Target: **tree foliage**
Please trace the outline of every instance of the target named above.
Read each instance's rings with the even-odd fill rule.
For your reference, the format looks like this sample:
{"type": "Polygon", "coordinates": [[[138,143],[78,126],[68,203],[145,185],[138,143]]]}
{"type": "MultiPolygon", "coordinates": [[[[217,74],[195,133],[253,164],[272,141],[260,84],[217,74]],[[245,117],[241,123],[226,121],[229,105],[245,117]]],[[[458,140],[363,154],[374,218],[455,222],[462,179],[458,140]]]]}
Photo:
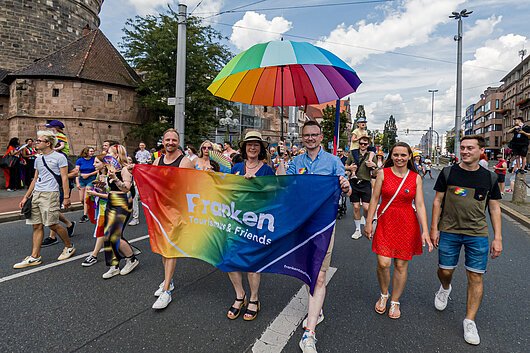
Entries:
{"type": "Polygon", "coordinates": [[[387,121],[386,120],[383,133],[382,145],[383,151],[388,152],[392,146],[396,143],[397,133],[397,127],[393,115],[391,115],[387,121]]]}
{"type": "MultiPolygon", "coordinates": [[[[158,134],[163,129],[173,125],[174,117],[174,106],[167,106],[167,98],[175,96],[175,84],[178,28],[177,13],[170,9],[163,13],[155,15],[137,16],[133,19],[128,20],[124,29],[124,35],[120,44],[125,57],[144,78],[139,88],[144,106],[159,119],[155,121],[140,127],[134,133],[139,137],[151,139],[153,134],[158,134]]],[[[210,26],[204,26],[197,18],[190,16],[187,21],[186,66],[186,84],[185,127],[186,141],[197,144],[203,140],[217,123],[215,119],[215,107],[226,107],[230,103],[212,95],[207,88],[217,74],[232,56],[228,48],[220,43],[222,35],[210,26]]]]}
{"type": "MultiPolygon", "coordinates": [[[[324,138],[324,142],[326,149],[328,141],[333,141],[334,134],[335,130],[335,117],[336,107],[328,105],[322,110],[323,119],[321,124],[324,138]]],[[[347,131],[347,126],[348,121],[346,112],[342,111],[340,114],[339,141],[342,145],[348,144],[347,131]]]]}

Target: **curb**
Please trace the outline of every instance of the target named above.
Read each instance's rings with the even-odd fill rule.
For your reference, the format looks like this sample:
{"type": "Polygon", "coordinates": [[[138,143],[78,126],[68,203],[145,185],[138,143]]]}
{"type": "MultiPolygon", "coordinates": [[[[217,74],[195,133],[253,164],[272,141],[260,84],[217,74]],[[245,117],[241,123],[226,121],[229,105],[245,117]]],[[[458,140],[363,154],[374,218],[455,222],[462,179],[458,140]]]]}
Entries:
{"type": "MultiPolygon", "coordinates": [[[[11,222],[9,221],[25,220],[24,216],[20,214],[20,210],[16,210],[18,211],[13,211],[7,212],[0,214],[0,223],[11,222]]],[[[83,205],[79,202],[75,202],[67,209],[66,210],[62,210],[62,213],[66,213],[81,210],[83,209],[83,205]]]]}
{"type": "Polygon", "coordinates": [[[501,202],[500,204],[501,210],[502,208],[502,213],[517,221],[522,225],[528,228],[530,228],[530,218],[527,217],[511,208],[511,207],[507,206],[501,202]]]}

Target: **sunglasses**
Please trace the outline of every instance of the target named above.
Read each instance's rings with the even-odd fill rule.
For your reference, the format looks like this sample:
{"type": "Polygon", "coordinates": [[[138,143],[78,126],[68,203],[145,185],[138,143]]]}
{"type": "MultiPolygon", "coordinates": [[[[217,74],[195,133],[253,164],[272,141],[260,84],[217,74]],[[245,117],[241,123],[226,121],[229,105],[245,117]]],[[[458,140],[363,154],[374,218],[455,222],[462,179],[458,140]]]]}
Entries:
{"type": "Polygon", "coordinates": [[[35,142],[38,143],[44,142],[48,142],[49,141],[45,140],[36,139],[35,142]]]}
{"type": "Polygon", "coordinates": [[[366,146],[370,145],[367,143],[359,143],[359,145],[366,146]]]}
{"type": "Polygon", "coordinates": [[[203,145],[202,150],[213,150],[213,147],[210,147],[204,146],[203,145]]]}

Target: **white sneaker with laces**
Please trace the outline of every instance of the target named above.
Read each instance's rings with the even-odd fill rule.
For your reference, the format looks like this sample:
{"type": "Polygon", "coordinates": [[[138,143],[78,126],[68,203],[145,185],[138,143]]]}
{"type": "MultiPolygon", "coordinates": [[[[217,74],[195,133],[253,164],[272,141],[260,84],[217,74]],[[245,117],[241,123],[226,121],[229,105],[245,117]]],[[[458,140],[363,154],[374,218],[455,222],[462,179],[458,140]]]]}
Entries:
{"type": "Polygon", "coordinates": [[[69,258],[74,254],[76,249],[75,248],[73,244],[72,245],[71,247],[65,247],[62,252],[57,259],[58,260],[60,261],[65,260],[69,258]]]}
{"type": "Polygon", "coordinates": [[[42,263],[42,259],[39,255],[38,259],[31,256],[27,256],[21,262],[17,263],[12,267],[15,269],[20,269],[32,266],[40,265],[42,263]]]}
{"type": "Polygon", "coordinates": [[[169,304],[172,300],[171,292],[169,291],[163,291],[155,302],[152,307],[153,309],[158,310],[165,309],[169,304]]]}
{"type": "Polygon", "coordinates": [[[135,226],[139,224],[139,220],[138,219],[134,219],[130,221],[128,225],[131,226],[135,226]]]}
{"type": "Polygon", "coordinates": [[[317,339],[316,338],[314,332],[310,332],[309,330],[306,330],[303,335],[299,343],[299,347],[300,347],[303,353],[317,353],[316,346],[317,339]]]}
{"type": "Polygon", "coordinates": [[[120,274],[121,275],[126,275],[133,271],[135,267],[137,267],[139,263],[139,262],[135,257],[132,261],[129,257],[128,259],[127,257],[125,266],[121,269],[120,274]]]}
{"type": "MultiPolygon", "coordinates": [[[[159,288],[155,291],[154,296],[159,297],[164,291],[164,289],[163,289],[165,281],[163,281],[159,286],[159,288]]],[[[174,289],[174,285],[173,281],[170,282],[169,291],[173,291],[174,289]]]]}
{"type": "Polygon", "coordinates": [[[351,238],[356,240],[362,237],[362,234],[360,229],[356,229],[356,231],[352,234],[351,238]]]}
{"type": "MultiPolygon", "coordinates": [[[[325,318],[323,312],[322,308],[318,316],[317,325],[321,323],[324,319],[325,318]]],[[[307,327],[307,317],[306,317],[303,322],[302,325],[303,328],[307,327]]]]}
{"type": "Polygon", "coordinates": [[[464,334],[464,338],[467,343],[473,345],[477,345],[480,343],[480,339],[476,325],[474,321],[468,319],[464,319],[463,322],[464,334]]]}
{"type": "Polygon", "coordinates": [[[108,271],[103,274],[102,277],[105,279],[109,279],[115,276],[120,274],[120,270],[119,267],[115,266],[111,266],[108,271]]]}
{"type": "Polygon", "coordinates": [[[436,291],[434,303],[437,310],[442,311],[446,308],[449,299],[449,295],[452,289],[451,285],[450,285],[448,290],[444,289],[442,284],[437,292],[436,291]]]}

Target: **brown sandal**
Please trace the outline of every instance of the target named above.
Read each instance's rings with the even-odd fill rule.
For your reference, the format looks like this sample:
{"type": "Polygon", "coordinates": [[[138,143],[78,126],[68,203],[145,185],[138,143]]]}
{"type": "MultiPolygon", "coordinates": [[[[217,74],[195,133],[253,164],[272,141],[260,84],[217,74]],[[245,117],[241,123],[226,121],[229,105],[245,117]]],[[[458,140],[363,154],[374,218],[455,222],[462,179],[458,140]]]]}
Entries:
{"type": "Polygon", "coordinates": [[[257,307],[256,311],[248,309],[248,306],[244,314],[243,319],[246,321],[250,321],[255,320],[260,310],[260,304],[259,300],[256,301],[249,301],[248,305],[253,304],[258,306],[257,307]]]}
{"type": "Polygon", "coordinates": [[[394,319],[399,319],[401,315],[400,308],[400,302],[392,301],[391,301],[389,313],[388,314],[389,318],[394,319]]]}
{"type": "Polygon", "coordinates": [[[233,306],[230,307],[227,314],[227,318],[231,320],[235,320],[236,319],[240,316],[241,312],[247,304],[246,295],[244,295],[244,297],[242,299],[238,298],[235,299],[236,302],[242,302],[242,304],[237,308],[233,306]]]}
{"type": "Polygon", "coordinates": [[[387,306],[387,302],[389,297],[389,293],[388,292],[385,296],[381,293],[379,300],[376,302],[375,307],[375,311],[379,314],[383,314],[386,312],[387,306]]]}

